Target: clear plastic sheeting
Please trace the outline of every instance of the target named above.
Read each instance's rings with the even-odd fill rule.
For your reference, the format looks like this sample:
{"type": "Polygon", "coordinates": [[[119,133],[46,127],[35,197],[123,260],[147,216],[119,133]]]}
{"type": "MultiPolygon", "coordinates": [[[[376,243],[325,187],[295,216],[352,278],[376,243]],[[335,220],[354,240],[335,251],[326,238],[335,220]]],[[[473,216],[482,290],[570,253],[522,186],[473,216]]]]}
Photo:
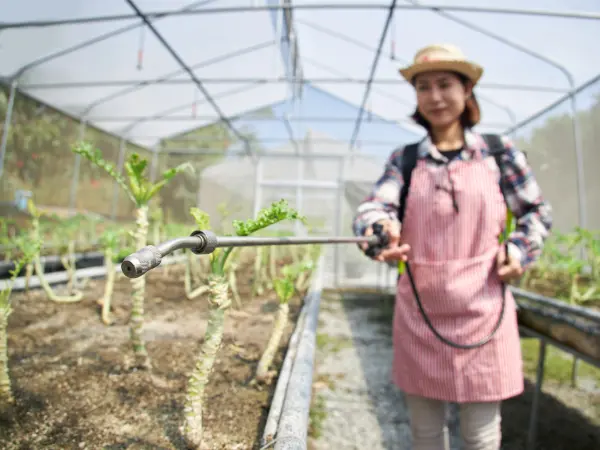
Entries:
{"type": "MultiPolygon", "coordinates": [[[[535,172],[536,178],[540,184],[544,194],[553,207],[554,230],[561,232],[569,232],[579,225],[579,203],[578,170],[574,152],[575,144],[573,122],[570,100],[563,100],[524,123],[511,133],[515,138],[518,146],[526,151],[528,159],[535,172]]],[[[600,154],[597,149],[600,136],[600,80],[586,86],[575,95],[577,107],[576,116],[581,133],[581,152],[585,164],[583,169],[584,181],[585,208],[587,213],[587,229],[600,229],[600,180],[597,173],[600,162],[600,154]]]]}
{"type": "MultiPolygon", "coordinates": [[[[414,94],[412,88],[401,79],[397,69],[411,62],[418,49],[433,43],[451,43],[460,47],[467,57],[482,64],[485,71],[477,91],[482,109],[482,131],[499,132],[527,118],[563,96],[572,88],[582,84],[600,72],[600,60],[590,57],[597,52],[596,44],[600,38],[600,21],[542,16],[402,9],[402,5],[468,6],[506,8],[523,8],[522,1],[505,1],[480,0],[469,2],[445,1],[414,2],[399,1],[385,38],[366,108],[385,118],[397,120],[407,117],[414,109],[414,94]],[[573,87],[565,72],[573,74],[573,87]],[[496,36],[491,38],[473,27],[496,36]]],[[[294,12],[305,78],[319,79],[343,76],[367,80],[388,12],[384,9],[300,9],[294,12]]],[[[564,12],[578,10],[600,12],[600,3],[593,1],[547,1],[527,2],[527,8],[551,9],[564,12]]],[[[314,85],[360,107],[364,94],[364,85],[321,82],[314,85]]],[[[302,0],[293,3],[300,6],[321,3],[302,0]]],[[[351,4],[358,3],[340,0],[327,3],[351,4]]],[[[389,6],[391,2],[376,1],[370,3],[389,6]]]]}
{"type": "MultiPolygon", "coordinates": [[[[219,115],[184,69],[157,36],[140,19],[126,20],[88,23],[34,28],[9,28],[0,33],[1,52],[0,75],[7,78],[15,76],[20,90],[36,99],[112,134],[123,136],[135,135],[132,141],[148,148],[159,141],[149,136],[166,137],[221,119],[219,115]],[[194,122],[169,120],[159,123],[149,123],[141,118],[159,119],[174,113],[204,116],[204,120],[194,122]],[[133,117],[129,122],[109,123],[94,118],[117,115],[133,117]]],[[[285,84],[271,84],[258,87],[251,82],[223,83],[226,78],[262,79],[284,77],[284,66],[277,46],[270,12],[265,10],[212,14],[174,15],[150,20],[155,29],[200,80],[208,78],[218,81],[204,86],[227,118],[280,101],[286,97],[285,84]]],[[[92,2],[62,2],[52,14],[45,2],[27,0],[2,7],[4,22],[23,20],[27,12],[46,5],[27,19],[65,19],[135,13],[124,1],[92,2]]],[[[175,2],[142,0],[134,2],[142,12],[204,8],[224,3],[215,1],[175,2]]]]}

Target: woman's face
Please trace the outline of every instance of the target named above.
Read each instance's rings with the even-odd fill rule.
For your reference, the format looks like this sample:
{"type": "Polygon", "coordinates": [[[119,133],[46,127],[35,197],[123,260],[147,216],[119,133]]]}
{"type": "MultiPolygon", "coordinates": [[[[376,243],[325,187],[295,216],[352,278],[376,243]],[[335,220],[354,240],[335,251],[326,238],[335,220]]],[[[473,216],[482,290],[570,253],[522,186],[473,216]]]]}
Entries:
{"type": "Polygon", "coordinates": [[[444,128],[449,126],[459,119],[465,107],[466,100],[471,93],[471,89],[463,84],[459,77],[452,73],[444,72],[431,72],[418,75],[415,79],[415,88],[417,95],[417,103],[418,109],[422,116],[430,123],[433,128],[444,128]]]}

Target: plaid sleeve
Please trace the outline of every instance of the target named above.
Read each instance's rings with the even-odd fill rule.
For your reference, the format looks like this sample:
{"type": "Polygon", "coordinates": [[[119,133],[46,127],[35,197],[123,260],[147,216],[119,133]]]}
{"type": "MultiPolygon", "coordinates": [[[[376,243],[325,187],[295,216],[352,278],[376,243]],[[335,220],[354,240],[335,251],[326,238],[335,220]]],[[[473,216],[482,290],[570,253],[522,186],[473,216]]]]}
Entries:
{"type": "Polygon", "coordinates": [[[508,138],[504,138],[504,142],[507,149],[501,160],[503,165],[501,173],[503,174],[502,185],[505,192],[506,201],[516,220],[516,227],[509,237],[509,245],[513,248],[508,251],[519,258],[523,269],[538,259],[542,251],[544,243],[550,232],[552,225],[552,210],[550,205],[543,197],[542,193],[524,153],[516,148],[508,138]]]}
{"type": "Polygon", "coordinates": [[[398,149],[391,154],[385,165],[383,173],[374,185],[370,193],[367,197],[358,207],[353,222],[352,226],[354,234],[358,236],[363,236],[367,228],[377,221],[384,219],[397,219],[397,212],[399,205],[399,200],[400,192],[403,183],[401,171],[401,159],[403,149],[398,149]]]}

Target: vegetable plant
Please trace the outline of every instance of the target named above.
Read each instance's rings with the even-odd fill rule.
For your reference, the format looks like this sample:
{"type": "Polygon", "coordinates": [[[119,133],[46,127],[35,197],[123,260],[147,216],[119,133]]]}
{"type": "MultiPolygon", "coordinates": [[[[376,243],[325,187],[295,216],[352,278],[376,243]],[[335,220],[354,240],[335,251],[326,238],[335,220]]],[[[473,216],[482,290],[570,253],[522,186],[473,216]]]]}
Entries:
{"type": "MultiPolygon", "coordinates": [[[[83,297],[83,293],[81,291],[77,291],[69,295],[60,296],[52,288],[44,276],[44,268],[41,259],[41,246],[35,255],[31,259],[33,262],[33,267],[38,278],[41,286],[48,298],[52,301],[62,303],[72,303],[80,301],[83,297]]],[[[42,239],[40,220],[43,214],[35,205],[33,201],[29,198],[28,205],[28,209],[31,216],[31,228],[30,232],[31,240],[35,242],[43,240],[42,239]]]]}
{"type": "MultiPolygon", "coordinates": [[[[113,178],[125,192],[129,199],[135,204],[136,228],[134,233],[135,239],[135,247],[139,249],[147,246],[147,239],[149,223],[149,201],[156,196],[165,185],[178,174],[188,170],[193,172],[193,167],[188,163],[184,163],[164,171],[159,181],[155,183],[151,182],[145,175],[148,161],[135,153],[130,154],[124,166],[127,177],[122,176],[111,163],[104,160],[101,151],[92,147],[90,143],[80,142],[72,148],[73,152],[79,154],[87,159],[95,166],[103,170],[113,178]]],[[[131,279],[132,291],[132,307],[130,319],[130,336],[134,353],[136,366],[149,369],[151,364],[142,336],[144,309],[145,285],[145,276],[131,279]]]]}
{"type": "Polygon", "coordinates": [[[186,297],[191,300],[196,298],[208,291],[208,285],[204,284],[199,286],[195,288],[192,287],[193,283],[194,274],[198,274],[199,270],[195,265],[195,255],[191,251],[187,251],[186,254],[185,270],[184,275],[184,286],[186,297]]]}
{"type": "Polygon", "coordinates": [[[101,317],[104,324],[109,325],[113,323],[110,315],[110,308],[116,274],[115,266],[119,261],[124,250],[128,253],[132,252],[132,248],[123,248],[121,237],[129,233],[125,230],[114,228],[106,228],[100,237],[99,242],[104,254],[104,261],[106,272],[106,276],[105,287],[103,295],[97,302],[102,308],[101,317]]]}
{"type": "MultiPolygon", "coordinates": [[[[228,288],[225,265],[232,252],[233,248],[217,248],[210,256],[210,272],[208,283],[209,316],[204,339],[197,362],[189,380],[184,409],[184,422],[182,431],[189,447],[193,449],[199,449],[201,445],[203,432],[202,411],[204,400],[204,394],[216,357],[221,345],[226,314],[231,305],[231,301],[228,294],[228,288]]],[[[238,236],[247,236],[284,220],[305,220],[297,211],[290,208],[284,199],[260,211],[255,219],[244,221],[233,221],[234,234],[238,236]]],[[[200,230],[210,229],[209,215],[195,207],[190,210],[200,230]]]]}
{"type": "Polygon", "coordinates": [[[149,209],[149,218],[152,229],[152,240],[155,245],[161,242],[164,232],[164,225],[163,227],[164,220],[162,208],[155,206],[149,209]]]}
{"type": "Polygon", "coordinates": [[[21,255],[14,262],[14,268],[10,272],[10,276],[6,288],[0,292],[0,406],[4,406],[14,402],[12,393],[10,377],[8,367],[7,328],[9,315],[11,314],[11,303],[10,299],[14,282],[20,272],[26,264],[39,254],[41,244],[41,240],[32,240],[27,234],[14,238],[14,242],[21,255]]]}
{"type": "Polygon", "coordinates": [[[314,262],[311,260],[305,260],[300,263],[285,266],[282,270],[282,276],[273,279],[273,283],[274,289],[279,300],[279,304],[270,338],[258,364],[255,377],[257,381],[264,382],[270,380],[274,373],[268,371],[271,365],[286,326],[288,322],[289,308],[289,302],[296,290],[296,281],[301,274],[314,269],[314,262]]]}
{"type": "Polygon", "coordinates": [[[598,275],[600,263],[600,236],[597,232],[576,228],[572,233],[562,233],[556,232],[546,241],[542,255],[531,270],[526,272],[521,282],[523,286],[549,296],[559,298],[574,304],[582,304],[600,300],[600,279],[598,275]]]}
{"type": "Polygon", "coordinates": [[[15,221],[9,218],[1,217],[0,220],[0,246],[2,246],[4,255],[4,261],[7,262],[10,260],[15,249],[14,242],[14,229],[15,221]]]}
{"type": "Polygon", "coordinates": [[[60,257],[61,262],[67,274],[67,291],[69,294],[73,294],[77,280],[76,279],[76,260],[75,256],[76,246],[76,240],[80,232],[83,221],[81,216],[77,215],[60,222],[56,233],[59,240],[59,245],[58,250],[61,256],[60,257]]]}

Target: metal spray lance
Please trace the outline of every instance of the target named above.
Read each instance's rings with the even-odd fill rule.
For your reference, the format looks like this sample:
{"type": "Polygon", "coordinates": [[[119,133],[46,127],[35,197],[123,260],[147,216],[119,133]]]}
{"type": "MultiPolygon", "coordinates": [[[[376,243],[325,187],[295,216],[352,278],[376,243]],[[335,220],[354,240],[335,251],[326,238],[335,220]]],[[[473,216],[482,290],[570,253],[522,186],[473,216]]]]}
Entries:
{"type": "Polygon", "coordinates": [[[123,272],[128,278],[137,278],[160,265],[162,258],[177,250],[188,249],[197,254],[211,254],[216,248],[229,247],[240,247],[294,245],[321,244],[357,244],[364,243],[368,244],[367,255],[374,256],[388,245],[387,235],[383,233],[376,234],[366,237],[283,237],[219,236],[208,230],[197,230],[187,237],[176,238],[156,245],[149,245],[126,257],[120,266],[123,272]]]}

